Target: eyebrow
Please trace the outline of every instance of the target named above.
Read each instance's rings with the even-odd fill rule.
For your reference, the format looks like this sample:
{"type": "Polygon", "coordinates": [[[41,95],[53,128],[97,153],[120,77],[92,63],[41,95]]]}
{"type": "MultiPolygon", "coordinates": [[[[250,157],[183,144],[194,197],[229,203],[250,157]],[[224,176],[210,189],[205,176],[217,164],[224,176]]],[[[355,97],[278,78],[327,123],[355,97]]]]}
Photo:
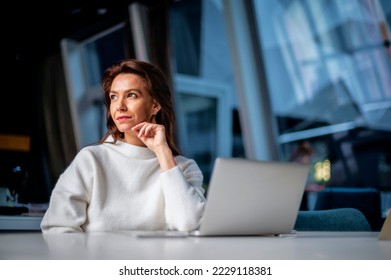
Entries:
{"type": "MultiPolygon", "coordinates": [[[[141,94],[142,94],[144,93],[140,90],[135,88],[133,88],[125,90],[125,93],[127,93],[135,91],[141,94]]],[[[109,93],[112,93],[116,94],[119,92],[112,90],[111,89],[109,93]]]]}

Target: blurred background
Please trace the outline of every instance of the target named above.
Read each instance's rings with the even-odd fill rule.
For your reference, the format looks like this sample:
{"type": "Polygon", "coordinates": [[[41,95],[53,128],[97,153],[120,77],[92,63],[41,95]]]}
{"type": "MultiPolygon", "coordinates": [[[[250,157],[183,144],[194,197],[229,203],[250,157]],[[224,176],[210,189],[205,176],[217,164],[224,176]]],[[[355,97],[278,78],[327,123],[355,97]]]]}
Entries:
{"type": "Polygon", "coordinates": [[[106,131],[103,101],[100,80],[105,68],[123,58],[132,57],[152,62],[164,70],[172,84],[177,121],[177,139],[183,155],[196,159],[204,174],[206,190],[216,156],[243,157],[260,160],[308,162],[311,166],[301,210],[352,207],[362,210],[376,231],[391,207],[391,58],[390,37],[391,1],[385,0],[168,0],[164,1],[96,0],[59,0],[44,4],[31,1],[10,3],[9,21],[3,22],[4,42],[3,94],[0,113],[0,205],[45,205],[59,175],[82,147],[97,142],[106,131]]]}

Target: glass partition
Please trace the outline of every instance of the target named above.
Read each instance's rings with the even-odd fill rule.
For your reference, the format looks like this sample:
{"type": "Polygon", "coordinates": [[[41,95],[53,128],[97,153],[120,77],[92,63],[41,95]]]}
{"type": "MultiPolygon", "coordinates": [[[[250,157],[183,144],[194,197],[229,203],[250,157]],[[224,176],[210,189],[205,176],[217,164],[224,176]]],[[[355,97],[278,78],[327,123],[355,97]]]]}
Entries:
{"type": "MultiPolygon", "coordinates": [[[[391,120],[391,66],[389,20],[390,16],[390,1],[364,0],[350,1],[328,0],[294,0],[282,1],[252,1],[252,5],[259,43],[266,70],[266,76],[273,114],[278,122],[278,144],[282,149],[281,160],[311,161],[313,167],[307,191],[319,191],[328,186],[357,188],[370,187],[382,191],[382,196],[391,191],[391,120]]],[[[382,202],[383,213],[390,207],[389,201],[388,206],[382,202]]]]}

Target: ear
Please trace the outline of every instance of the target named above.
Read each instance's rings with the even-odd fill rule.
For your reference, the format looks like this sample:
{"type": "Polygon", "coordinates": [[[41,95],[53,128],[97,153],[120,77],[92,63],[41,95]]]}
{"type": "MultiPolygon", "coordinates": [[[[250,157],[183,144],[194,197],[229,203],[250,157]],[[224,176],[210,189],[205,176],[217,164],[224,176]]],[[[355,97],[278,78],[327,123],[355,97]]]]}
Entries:
{"type": "Polygon", "coordinates": [[[160,111],[161,107],[159,103],[155,100],[153,103],[153,115],[155,115],[160,111]]]}

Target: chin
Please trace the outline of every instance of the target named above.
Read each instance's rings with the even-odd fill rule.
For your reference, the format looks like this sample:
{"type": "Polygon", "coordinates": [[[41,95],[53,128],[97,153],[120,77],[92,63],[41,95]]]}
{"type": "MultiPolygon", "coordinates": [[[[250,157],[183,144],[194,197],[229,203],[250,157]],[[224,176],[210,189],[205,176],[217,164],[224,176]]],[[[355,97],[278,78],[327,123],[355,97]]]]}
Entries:
{"type": "Polygon", "coordinates": [[[117,125],[118,130],[123,133],[130,132],[132,131],[132,127],[134,127],[129,125],[125,125],[121,124],[123,125],[117,125]]]}

